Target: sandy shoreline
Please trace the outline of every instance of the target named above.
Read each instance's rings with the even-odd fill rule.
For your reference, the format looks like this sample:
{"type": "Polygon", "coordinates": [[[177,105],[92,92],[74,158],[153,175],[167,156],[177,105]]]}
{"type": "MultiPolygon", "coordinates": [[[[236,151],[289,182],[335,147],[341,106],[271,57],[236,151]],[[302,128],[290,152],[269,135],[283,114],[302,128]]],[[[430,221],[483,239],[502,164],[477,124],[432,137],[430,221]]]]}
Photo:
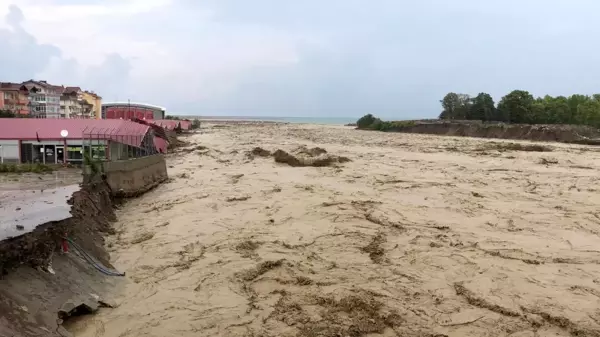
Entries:
{"type": "Polygon", "coordinates": [[[503,141],[357,131],[347,127],[267,123],[240,123],[208,128],[187,140],[206,147],[169,155],[171,182],[127,204],[118,212],[117,235],[108,239],[114,267],[127,273],[130,283],[114,292],[119,306],[71,323],[69,329],[77,336],[517,336],[600,336],[600,208],[599,185],[600,150],[592,147],[546,143],[552,152],[502,151],[503,141]],[[274,162],[272,157],[247,157],[247,152],[258,146],[269,151],[280,149],[291,151],[301,145],[325,148],[330,154],[348,157],[353,161],[328,167],[292,167],[274,162]]]}

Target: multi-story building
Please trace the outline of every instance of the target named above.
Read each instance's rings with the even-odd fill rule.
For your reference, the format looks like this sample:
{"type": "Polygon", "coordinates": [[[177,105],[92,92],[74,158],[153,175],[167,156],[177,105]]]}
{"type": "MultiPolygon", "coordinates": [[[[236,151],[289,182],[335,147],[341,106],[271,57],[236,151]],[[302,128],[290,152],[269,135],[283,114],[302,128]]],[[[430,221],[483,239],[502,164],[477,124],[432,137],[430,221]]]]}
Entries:
{"type": "Polygon", "coordinates": [[[102,117],[102,97],[93,92],[87,91],[83,91],[82,94],[84,100],[88,103],[92,105],[92,109],[93,117],[91,118],[101,119],[102,117]]]}
{"type": "Polygon", "coordinates": [[[65,87],[60,98],[60,117],[63,118],[86,118],[84,119],[94,118],[93,105],[88,102],[84,99],[83,92],[79,87],[65,87]]]}
{"type": "Polygon", "coordinates": [[[25,116],[29,114],[29,110],[28,89],[24,85],[16,83],[0,83],[0,110],[6,110],[10,111],[16,115],[21,116],[25,116]]]}
{"type": "Polygon", "coordinates": [[[38,81],[30,80],[22,83],[28,90],[28,94],[30,106],[30,113],[32,117],[39,118],[61,118],[60,107],[60,97],[65,87],[60,86],[56,86],[49,84],[45,81],[38,81]]]}

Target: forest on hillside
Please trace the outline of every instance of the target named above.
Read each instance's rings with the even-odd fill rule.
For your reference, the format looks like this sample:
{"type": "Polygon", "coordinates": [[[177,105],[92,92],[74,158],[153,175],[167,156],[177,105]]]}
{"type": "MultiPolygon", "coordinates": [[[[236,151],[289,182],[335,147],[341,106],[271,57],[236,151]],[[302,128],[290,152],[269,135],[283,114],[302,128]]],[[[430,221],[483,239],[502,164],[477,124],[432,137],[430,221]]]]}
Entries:
{"type": "Polygon", "coordinates": [[[553,97],[548,95],[536,98],[527,91],[515,90],[500,99],[497,106],[490,94],[480,93],[474,97],[464,94],[450,92],[440,101],[443,109],[439,119],[456,120],[475,120],[530,124],[572,124],[587,125],[600,128],[600,94],[595,94],[591,96],[575,94],[568,97],[562,96],[553,97]]]}

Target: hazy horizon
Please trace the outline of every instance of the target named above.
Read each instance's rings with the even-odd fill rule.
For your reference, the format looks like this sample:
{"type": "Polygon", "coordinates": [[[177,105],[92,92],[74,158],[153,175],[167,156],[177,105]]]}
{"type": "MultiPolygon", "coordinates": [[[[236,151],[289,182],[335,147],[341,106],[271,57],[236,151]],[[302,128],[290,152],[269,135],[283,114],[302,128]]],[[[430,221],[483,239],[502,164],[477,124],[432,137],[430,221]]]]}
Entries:
{"type": "Polygon", "coordinates": [[[46,80],[52,83],[77,86],[100,93],[106,101],[131,100],[163,106],[175,114],[229,116],[252,116],[357,117],[370,113],[386,119],[435,118],[441,111],[439,100],[450,91],[475,95],[480,92],[490,93],[496,101],[513,89],[529,90],[535,96],[551,95],[590,94],[600,91],[600,70],[596,65],[597,48],[592,41],[600,30],[595,18],[600,2],[589,0],[532,0],[526,1],[424,0],[417,2],[382,0],[375,2],[364,0],[299,1],[253,0],[0,0],[0,81],[46,80]]]}

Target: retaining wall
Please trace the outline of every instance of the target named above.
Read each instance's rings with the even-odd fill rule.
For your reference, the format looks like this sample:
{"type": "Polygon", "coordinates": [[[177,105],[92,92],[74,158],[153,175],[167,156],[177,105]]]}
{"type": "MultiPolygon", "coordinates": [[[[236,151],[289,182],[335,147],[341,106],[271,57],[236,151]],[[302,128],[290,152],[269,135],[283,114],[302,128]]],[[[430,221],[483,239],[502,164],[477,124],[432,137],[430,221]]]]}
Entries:
{"type": "MultiPolygon", "coordinates": [[[[105,180],[111,188],[113,196],[120,197],[132,197],[144,193],[160,184],[168,179],[166,161],[164,155],[156,155],[119,161],[103,162],[100,171],[105,175],[105,180]]],[[[87,182],[94,180],[95,178],[90,167],[88,166],[84,168],[84,181],[87,182]]]]}

